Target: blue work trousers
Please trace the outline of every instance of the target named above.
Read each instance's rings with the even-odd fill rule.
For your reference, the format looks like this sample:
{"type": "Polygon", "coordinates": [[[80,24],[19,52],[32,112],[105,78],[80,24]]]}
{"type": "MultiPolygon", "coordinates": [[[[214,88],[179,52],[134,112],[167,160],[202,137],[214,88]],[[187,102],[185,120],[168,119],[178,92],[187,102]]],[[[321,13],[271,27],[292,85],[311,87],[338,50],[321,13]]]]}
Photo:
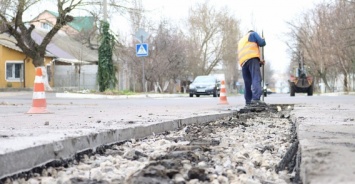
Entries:
{"type": "Polygon", "coordinates": [[[244,81],[245,87],[244,97],[245,97],[246,104],[250,104],[252,99],[253,100],[260,100],[261,94],[262,96],[262,91],[261,82],[262,80],[260,68],[260,62],[259,58],[254,58],[250,59],[243,65],[242,69],[242,73],[244,81]]]}

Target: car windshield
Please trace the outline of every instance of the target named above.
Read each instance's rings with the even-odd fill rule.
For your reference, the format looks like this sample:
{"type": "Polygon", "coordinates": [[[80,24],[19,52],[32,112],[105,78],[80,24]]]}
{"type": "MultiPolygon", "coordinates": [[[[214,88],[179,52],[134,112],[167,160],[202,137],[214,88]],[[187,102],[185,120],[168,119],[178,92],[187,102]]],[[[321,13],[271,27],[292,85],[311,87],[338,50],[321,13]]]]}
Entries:
{"type": "Polygon", "coordinates": [[[215,78],[214,80],[214,77],[197,77],[194,81],[194,83],[209,83],[214,82],[215,78]]]}

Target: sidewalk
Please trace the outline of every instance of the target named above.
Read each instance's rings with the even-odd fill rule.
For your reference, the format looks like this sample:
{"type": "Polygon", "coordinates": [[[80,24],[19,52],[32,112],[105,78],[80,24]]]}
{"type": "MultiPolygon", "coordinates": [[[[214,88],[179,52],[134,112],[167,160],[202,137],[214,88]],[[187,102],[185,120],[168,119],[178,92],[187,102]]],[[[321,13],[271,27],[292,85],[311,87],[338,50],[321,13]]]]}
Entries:
{"type": "Polygon", "coordinates": [[[343,100],[344,101],[328,100],[316,104],[304,106],[296,106],[293,112],[293,121],[296,122],[299,142],[299,154],[301,154],[300,174],[303,184],[348,184],[355,182],[355,100],[355,96],[348,96],[350,97],[343,100]]]}

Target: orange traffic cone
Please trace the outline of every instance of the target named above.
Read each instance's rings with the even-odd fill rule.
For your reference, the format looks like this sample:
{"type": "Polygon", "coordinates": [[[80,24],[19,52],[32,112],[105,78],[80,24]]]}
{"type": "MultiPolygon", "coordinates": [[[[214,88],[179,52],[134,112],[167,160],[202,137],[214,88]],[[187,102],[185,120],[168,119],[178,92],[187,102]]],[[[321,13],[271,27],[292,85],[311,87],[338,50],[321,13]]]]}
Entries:
{"type": "Polygon", "coordinates": [[[225,82],[223,79],[221,82],[220,96],[220,100],[219,104],[230,104],[227,102],[226,91],[225,86],[225,82]]]}
{"type": "Polygon", "coordinates": [[[44,89],[44,84],[42,76],[42,69],[39,67],[37,67],[36,70],[36,74],[34,84],[33,101],[31,109],[26,113],[31,114],[42,114],[49,113],[46,109],[46,101],[44,89]]]}

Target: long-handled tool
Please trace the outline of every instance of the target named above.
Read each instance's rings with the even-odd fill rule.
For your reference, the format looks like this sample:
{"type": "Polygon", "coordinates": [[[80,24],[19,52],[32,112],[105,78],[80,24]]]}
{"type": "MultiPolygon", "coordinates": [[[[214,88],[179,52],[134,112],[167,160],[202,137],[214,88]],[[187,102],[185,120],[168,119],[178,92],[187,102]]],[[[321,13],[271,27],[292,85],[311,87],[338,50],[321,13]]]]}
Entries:
{"type": "MultiPolygon", "coordinates": [[[[264,78],[265,80],[264,75],[265,75],[264,71],[264,67],[265,63],[263,63],[262,66],[262,96],[261,100],[264,101],[265,91],[265,82],[264,78]]],[[[264,59],[264,47],[261,47],[261,61],[265,62],[264,59]]],[[[264,35],[262,30],[262,38],[264,38],[264,35]]]]}

